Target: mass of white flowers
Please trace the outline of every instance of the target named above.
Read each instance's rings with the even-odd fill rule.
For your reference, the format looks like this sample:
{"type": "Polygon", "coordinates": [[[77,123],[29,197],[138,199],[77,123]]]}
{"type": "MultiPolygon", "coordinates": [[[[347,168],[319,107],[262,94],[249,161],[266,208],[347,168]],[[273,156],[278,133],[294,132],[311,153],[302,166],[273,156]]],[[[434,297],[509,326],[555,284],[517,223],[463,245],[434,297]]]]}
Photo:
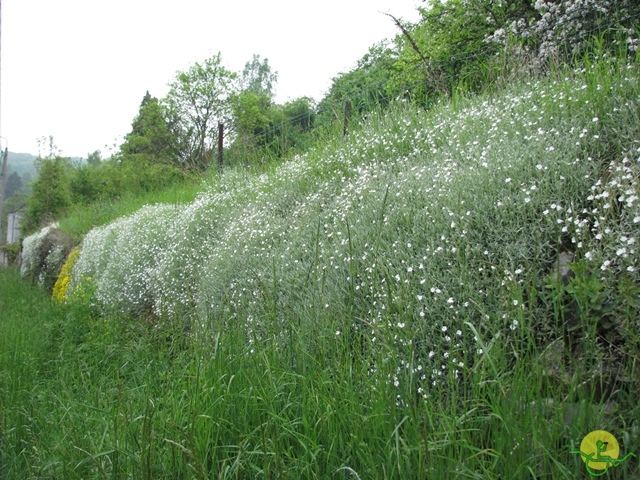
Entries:
{"type": "Polygon", "coordinates": [[[25,277],[31,275],[34,271],[38,262],[42,260],[39,255],[39,251],[41,248],[45,239],[50,233],[53,230],[58,227],[58,223],[52,223],[31,235],[24,238],[22,245],[21,261],[20,270],[21,276],[25,277]]]}
{"type": "Polygon", "coordinates": [[[601,168],[585,153],[599,146],[602,118],[632,118],[638,112],[637,72],[629,67],[608,87],[588,86],[580,75],[564,83],[542,83],[464,102],[454,109],[445,104],[429,112],[409,107],[370,120],[359,133],[292,160],[259,177],[230,172],[189,204],[149,206],[87,234],[74,269],[68,295],[85,283],[92,285],[94,303],[105,311],[132,314],[150,312],[159,318],[178,317],[210,330],[232,326],[247,337],[247,352],[254,352],[265,338],[287,341],[286,332],[300,320],[327,326],[331,338],[356,338],[370,347],[395,345],[400,355],[393,385],[412,374],[422,396],[445,377],[458,378],[487,348],[467,327],[493,321],[503,326],[505,342],[526,330],[526,289],[545,266],[553,263],[558,238],[572,242],[576,257],[589,259],[614,271],[638,275],[637,228],[640,221],[637,146],[631,138],[625,155],[612,161],[606,180],[600,180],[601,168]]]}

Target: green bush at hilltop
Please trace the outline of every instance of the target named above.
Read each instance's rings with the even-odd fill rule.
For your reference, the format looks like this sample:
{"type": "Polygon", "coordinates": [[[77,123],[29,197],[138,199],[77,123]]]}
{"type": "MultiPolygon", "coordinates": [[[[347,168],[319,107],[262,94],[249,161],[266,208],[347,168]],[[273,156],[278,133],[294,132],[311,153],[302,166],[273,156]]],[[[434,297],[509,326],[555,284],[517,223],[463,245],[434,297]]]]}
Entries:
{"type": "MultiPolygon", "coordinates": [[[[575,452],[588,431],[603,429],[616,435],[624,451],[640,453],[637,357],[640,352],[639,318],[640,136],[638,66],[603,57],[576,71],[556,71],[556,78],[515,85],[502,92],[441,103],[428,112],[401,103],[367,119],[358,129],[257,176],[236,168],[213,178],[208,188],[191,201],[146,207],[87,233],[67,284],[67,305],[40,303],[42,313],[23,323],[20,313],[29,294],[11,272],[2,272],[2,309],[10,313],[0,326],[12,335],[35,336],[38,342],[2,343],[0,350],[0,475],[36,478],[534,478],[584,478],[584,462],[575,452]]],[[[615,468],[625,479],[638,476],[638,463],[633,457],[615,468]]]]}

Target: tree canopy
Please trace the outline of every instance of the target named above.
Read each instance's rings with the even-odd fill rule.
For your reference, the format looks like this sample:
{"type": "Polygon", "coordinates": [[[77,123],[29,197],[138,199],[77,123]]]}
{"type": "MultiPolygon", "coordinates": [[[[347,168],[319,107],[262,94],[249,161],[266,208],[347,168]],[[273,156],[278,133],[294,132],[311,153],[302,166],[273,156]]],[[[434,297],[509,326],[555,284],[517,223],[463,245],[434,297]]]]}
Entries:
{"type": "Polygon", "coordinates": [[[186,71],[177,73],[176,77],[169,85],[170,89],[164,101],[168,114],[170,128],[177,141],[177,152],[180,161],[186,168],[204,169],[210,164],[213,154],[213,143],[217,135],[218,123],[228,123],[231,115],[230,99],[236,88],[236,74],[222,65],[220,52],[201,63],[197,62],[186,71]]]}
{"type": "Polygon", "coordinates": [[[131,133],[127,134],[120,150],[124,158],[163,163],[171,163],[177,157],[175,136],[171,131],[166,119],[166,113],[160,102],[147,91],[141,103],[138,114],[133,121],[131,133]]]}

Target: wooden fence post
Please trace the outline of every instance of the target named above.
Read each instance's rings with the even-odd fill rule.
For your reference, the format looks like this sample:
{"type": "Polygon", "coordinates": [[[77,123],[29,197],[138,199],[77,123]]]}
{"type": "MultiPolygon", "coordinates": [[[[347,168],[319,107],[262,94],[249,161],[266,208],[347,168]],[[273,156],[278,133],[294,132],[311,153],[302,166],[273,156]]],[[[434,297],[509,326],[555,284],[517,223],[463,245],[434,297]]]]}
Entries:
{"type": "Polygon", "coordinates": [[[345,136],[348,134],[349,120],[351,113],[351,102],[347,99],[345,106],[344,119],[343,132],[343,136],[345,136]]]}
{"type": "Polygon", "coordinates": [[[223,151],[224,129],[224,124],[221,122],[219,122],[218,127],[218,167],[222,169],[223,161],[223,151]]]}

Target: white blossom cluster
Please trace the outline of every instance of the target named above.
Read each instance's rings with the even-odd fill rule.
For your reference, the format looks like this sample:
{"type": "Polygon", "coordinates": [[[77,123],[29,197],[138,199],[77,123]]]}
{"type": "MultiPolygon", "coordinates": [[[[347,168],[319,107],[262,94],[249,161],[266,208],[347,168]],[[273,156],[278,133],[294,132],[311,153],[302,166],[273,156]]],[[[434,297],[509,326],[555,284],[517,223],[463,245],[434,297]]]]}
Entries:
{"type": "Polygon", "coordinates": [[[123,217],[106,226],[93,229],[83,240],[81,253],[74,266],[70,286],[67,291],[67,296],[72,296],[77,288],[81,288],[88,281],[94,289],[94,302],[107,311],[124,314],[139,314],[149,310],[153,304],[153,297],[151,293],[152,276],[157,267],[159,257],[171,247],[167,242],[167,231],[174,222],[179,208],[171,205],[154,205],[145,207],[132,215],[123,217]]]}
{"type": "Polygon", "coordinates": [[[635,277],[639,268],[637,251],[640,238],[640,185],[638,181],[640,177],[640,147],[630,151],[620,159],[613,160],[608,167],[608,174],[606,180],[599,179],[591,188],[592,192],[588,198],[592,203],[592,208],[584,210],[582,214],[592,216],[591,233],[594,241],[590,245],[591,249],[584,252],[586,260],[599,262],[601,271],[630,274],[635,277]]]}
{"type": "MultiPolygon", "coordinates": [[[[58,223],[52,223],[31,235],[24,238],[22,245],[20,272],[22,277],[26,277],[32,275],[40,262],[44,259],[45,263],[59,268],[59,264],[61,253],[61,249],[57,249],[47,252],[41,252],[46,237],[54,230],[58,227],[58,223]]],[[[38,281],[42,284],[43,269],[40,274],[38,281]]]]}
{"type": "Polygon", "coordinates": [[[535,18],[528,19],[522,18],[511,23],[508,28],[502,28],[493,33],[487,41],[505,44],[509,36],[514,35],[518,38],[535,41],[537,45],[537,56],[539,60],[555,58],[564,53],[575,54],[581,52],[589,39],[611,29],[617,29],[626,34],[625,42],[629,51],[636,51],[638,47],[638,33],[632,26],[640,21],[640,7],[635,0],[537,0],[534,5],[537,14],[535,18]]]}

